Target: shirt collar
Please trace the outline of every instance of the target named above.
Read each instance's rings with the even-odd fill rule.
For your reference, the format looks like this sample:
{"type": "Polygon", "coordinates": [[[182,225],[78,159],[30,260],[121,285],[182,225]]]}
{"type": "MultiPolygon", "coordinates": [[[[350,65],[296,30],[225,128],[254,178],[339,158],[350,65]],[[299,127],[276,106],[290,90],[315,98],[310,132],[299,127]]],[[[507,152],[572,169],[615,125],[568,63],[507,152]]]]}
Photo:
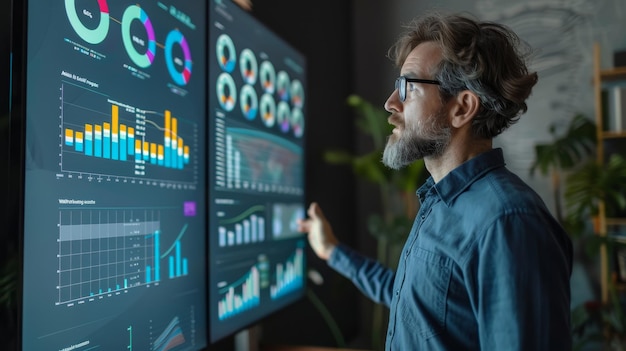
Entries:
{"type": "Polygon", "coordinates": [[[483,175],[491,170],[505,166],[503,152],[501,148],[496,148],[485,152],[465,162],[454,169],[447,175],[437,183],[435,184],[432,176],[428,178],[424,184],[416,192],[422,202],[427,195],[430,189],[434,189],[441,199],[448,205],[461,193],[474,182],[483,175]]]}

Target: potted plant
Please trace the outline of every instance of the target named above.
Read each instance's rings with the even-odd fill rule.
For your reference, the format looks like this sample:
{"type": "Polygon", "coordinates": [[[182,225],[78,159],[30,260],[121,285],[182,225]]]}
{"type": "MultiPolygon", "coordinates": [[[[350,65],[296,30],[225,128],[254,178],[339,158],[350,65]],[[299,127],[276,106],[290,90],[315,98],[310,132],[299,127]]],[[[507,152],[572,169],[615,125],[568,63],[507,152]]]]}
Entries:
{"type": "Polygon", "coordinates": [[[543,143],[535,145],[535,160],[532,164],[530,170],[531,177],[538,171],[545,176],[550,176],[553,193],[552,193],[555,206],[555,216],[562,225],[569,227],[568,220],[563,213],[563,206],[562,202],[563,194],[563,181],[569,172],[573,171],[583,163],[593,158],[596,141],[596,129],[595,125],[589,118],[582,114],[575,114],[563,131],[558,127],[558,123],[554,123],[549,126],[549,132],[553,140],[548,143],[543,143]]]}
{"type": "MultiPolygon", "coordinates": [[[[601,210],[607,203],[612,208],[620,211],[626,208],[626,161],[621,155],[613,154],[604,164],[592,160],[584,164],[579,170],[568,177],[565,196],[570,222],[587,217],[592,219],[593,223],[591,234],[588,241],[588,247],[597,252],[604,251],[600,264],[610,268],[618,250],[623,250],[626,242],[626,235],[614,235],[606,230],[607,225],[599,223],[603,216],[599,216],[601,210]]],[[[604,273],[599,276],[607,290],[608,297],[597,301],[592,301],[576,307],[573,311],[574,332],[580,338],[580,346],[595,341],[603,345],[605,350],[626,350],[626,319],[623,302],[616,285],[615,275],[607,268],[604,273]]]]}
{"type": "MultiPolygon", "coordinates": [[[[615,208],[623,210],[626,206],[626,161],[620,155],[612,155],[606,162],[600,163],[596,156],[597,125],[582,114],[576,114],[561,134],[555,123],[548,128],[553,138],[551,143],[540,144],[535,147],[535,160],[531,168],[531,174],[538,171],[551,177],[555,204],[556,217],[568,231],[574,240],[576,259],[581,260],[589,272],[597,270],[597,264],[609,267],[614,250],[623,244],[605,231],[606,225],[600,225],[600,211],[607,202],[615,208]],[[601,261],[594,260],[600,255],[601,261]],[[597,255],[604,250],[606,254],[597,255]]],[[[598,284],[608,287],[608,302],[600,299],[585,302],[572,308],[572,318],[573,334],[576,340],[575,349],[579,350],[591,343],[595,343],[607,350],[621,350],[626,340],[626,322],[621,301],[617,292],[612,274],[601,275],[588,274],[597,278],[598,284]]]]}

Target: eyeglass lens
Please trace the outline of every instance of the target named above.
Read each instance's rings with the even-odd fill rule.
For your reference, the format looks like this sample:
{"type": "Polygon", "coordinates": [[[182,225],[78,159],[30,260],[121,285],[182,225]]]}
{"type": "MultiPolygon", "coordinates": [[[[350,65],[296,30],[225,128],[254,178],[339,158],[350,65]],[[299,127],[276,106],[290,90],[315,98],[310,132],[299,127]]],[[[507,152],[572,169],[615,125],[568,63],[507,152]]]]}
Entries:
{"type": "Polygon", "coordinates": [[[399,101],[404,102],[406,98],[406,80],[404,76],[399,76],[401,77],[396,78],[395,85],[395,90],[396,88],[399,92],[399,101]]]}

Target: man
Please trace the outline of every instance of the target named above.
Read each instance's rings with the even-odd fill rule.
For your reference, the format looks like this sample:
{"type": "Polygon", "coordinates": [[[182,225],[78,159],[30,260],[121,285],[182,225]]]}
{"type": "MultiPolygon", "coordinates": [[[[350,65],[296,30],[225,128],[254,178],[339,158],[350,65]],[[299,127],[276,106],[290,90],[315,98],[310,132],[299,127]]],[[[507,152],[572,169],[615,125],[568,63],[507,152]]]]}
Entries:
{"type": "Polygon", "coordinates": [[[398,169],[422,158],[431,177],[416,191],[421,205],[399,260],[397,271],[393,271],[341,244],[317,203],[312,203],[307,211],[310,218],[299,221],[299,231],[308,233],[309,243],[316,254],[334,269],[348,278],[368,297],[391,308],[385,350],[411,351],[420,350],[570,350],[572,346],[570,327],[570,278],[572,263],[572,245],[569,237],[533,190],[505,167],[502,149],[493,148],[492,139],[516,122],[527,109],[526,100],[537,80],[537,74],[528,72],[523,43],[511,30],[500,24],[478,21],[469,16],[432,13],[415,20],[389,51],[401,72],[394,89],[384,106],[390,115],[387,121],[395,127],[383,153],[382,162],[393,169],[398,169]]]}

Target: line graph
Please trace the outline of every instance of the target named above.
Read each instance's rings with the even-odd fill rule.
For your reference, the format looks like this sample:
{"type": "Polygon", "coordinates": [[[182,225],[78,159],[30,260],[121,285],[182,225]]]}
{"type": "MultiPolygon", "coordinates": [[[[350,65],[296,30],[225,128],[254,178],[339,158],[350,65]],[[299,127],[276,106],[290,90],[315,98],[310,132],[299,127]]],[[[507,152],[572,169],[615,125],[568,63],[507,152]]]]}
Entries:
{"type": "Polygon", "coordinates": [[[57,305],[72,305],[79,302],[92,301],[125,293],[131,289],[143,286],[158,285],[165,278],[164,269],[168,279],[175,279],[189,275],[189,261],[183,254],[182,240],[188,228],[188,224],[184,224],[168,249],[162,251],[164,238],[172,235],[163,232],[161,211],[148,209],[103,209],[79,210],[63,209],[59,211],[58,263],[57,305]]]}

